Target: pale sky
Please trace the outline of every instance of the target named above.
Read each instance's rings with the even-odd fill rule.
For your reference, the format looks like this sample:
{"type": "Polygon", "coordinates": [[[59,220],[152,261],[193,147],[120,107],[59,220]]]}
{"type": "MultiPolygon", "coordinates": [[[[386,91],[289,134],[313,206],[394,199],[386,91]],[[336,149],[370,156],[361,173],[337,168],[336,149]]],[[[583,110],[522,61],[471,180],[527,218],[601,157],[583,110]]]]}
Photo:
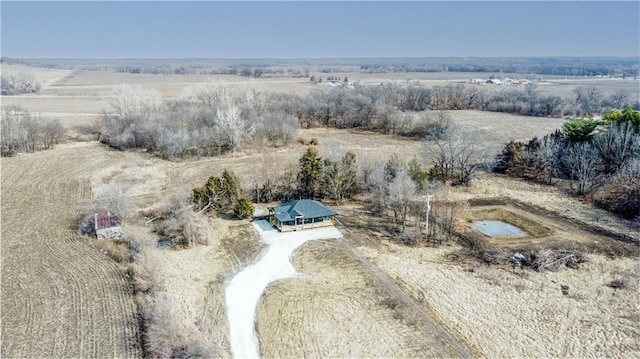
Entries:
{"type": "Polygon", "coordinates": [[[355,57],[430,57],[467,56],[486,57],[521,56],[640,56],[640,1],[614,2],[553,2],[549,1],[469,2],[225,2],[114,1],[110,2],[18,2],[1,0],[1,56],[33,58],[332,58],[355,57]]]}

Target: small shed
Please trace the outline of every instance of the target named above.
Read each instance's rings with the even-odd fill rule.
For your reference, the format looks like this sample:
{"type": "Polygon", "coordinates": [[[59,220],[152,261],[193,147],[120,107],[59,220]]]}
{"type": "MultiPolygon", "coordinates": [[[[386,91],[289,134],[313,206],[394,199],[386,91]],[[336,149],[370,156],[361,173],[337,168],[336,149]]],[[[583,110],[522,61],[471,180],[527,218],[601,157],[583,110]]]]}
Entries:
{"type": "Polygon", "coordinates": [[[334,225],[334,217],[338,214],[331,210],[323,204],[315,200],[303,199],[282,204],[282,205],[268,208],[269,214],[269,221],[282,232],[293,231],[322,227],[334,225]]]}
{"type": "Polygon", "coordinates": [[[94,215],[95,229],[96,235],[98,239],[120,238],[122,234],[121,225],[121,220],[119,216],[106,212],[108,213],[97,213],[94,215]]]}

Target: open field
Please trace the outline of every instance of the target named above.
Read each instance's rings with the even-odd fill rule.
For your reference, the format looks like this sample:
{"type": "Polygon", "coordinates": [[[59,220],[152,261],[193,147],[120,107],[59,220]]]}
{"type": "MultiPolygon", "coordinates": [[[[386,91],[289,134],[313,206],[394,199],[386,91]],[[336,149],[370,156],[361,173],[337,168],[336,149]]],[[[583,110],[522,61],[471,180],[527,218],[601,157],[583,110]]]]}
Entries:
{"type": "Polygon", "coordinates": [[[99,250],[86,238],[80,238],[75,233],[74,223],[83,215],[91,199],[92,191],[90,178],[95,171],[108,163],[124,159],[124,154],[111,151],[96,151],[93,144],[80,143],[59,146],[55,150],[10,158],[2,158],[2,255],[2,345],[1,352],[3,357],[139,357],[143,355],[140,347],[136,308],[131,284],[126,271],[99,250]]]}
{"type": "MultiPolygon", "coordinates": [[[[217,83],[238,90],[253,89],[266,92],[283,92],[304,95],[315,89],[331,88],[327,83],[313,84],[306,78],[251,78],[234,75],[160,75],[119,73],[107,71],[59,70],[37,68],[16,64],[2,64],[2,71],[8,73],[23,73],[31,75],[43,84],[42,90],[34,94],[2,97],[2,106],[13,105],[21,105],[34,112],[60,119],[63,124],[73,132],[77,132],[80,127],[90,125],[103,110],[109,110],[108,98],[114,87],[124,84],[159,90],[164,98],[176,98],[185,87],[211,82],[217,83]]],[[[544,95],[555,95],[563,97],[574,97],[573,89],[577,86],[595,86],[605,93],[609,93],[621,88],[627,91],[632,102],[640,100],[640,79],[597,78],[538,76],[541,80],[537,89],[544,95]]],[[[333,76],[340,78],[348,77],[350,82],[360,82],[364,84],[416,82],[428,86],[443,86],[449,83],[467,83],[470,78],[487,77],[491,74],[450,72],[442,73],[385,73],[379,74],[357,73],[321,73],[316,75],[324,77],[333,76]]],[[[521,88],[509,85],[465,84],[467,86],[475,86],[490,93],[521,88]]],[[[483,117],[502,118],[500,113],[483,113],[483,117]]],[[[522,78],[517,74],[501,74],[505,77],[522,78]]],[[[460,118],[466,115],[456,113],[460,118]]]]}
{"type": "MultiPolygon", "coordinates": [[[[580,245],[589,254],[579,268],[540,273],[501,266],[488,266],[464,257],[456,243],[438,247],[405,247],[390,241],[386,235],[366,227],[370,217],[359,203],[335,207],[342,215],[338,225],[345,239],[311,242],[299,248],[291,260],[300,275],[270,284],[259,303],[256,326],[263,356],[270,357],[458,357],[462,356],[487,357],[635,357],[640,356],[637,293],[640,283],[640,264],[637,246],[615,240],[614,236],[640,242],[640,233],[628,223],[567,195],[561,190],[484,172],[470,188],[455,188],[455,199],[483,201],[508,199],[523,206],[509,209],[552,228],[552,233],[530,239],[529,245],[580,245]],[[613,289],[606,285],[614,280],[624,280],[627,288],[613,289]],[[626,249],[623,256],[614,250],[618,244],[626,249]],[[570,287],[563,295],[561,285],[570,287]]],[[[248,188],[295,165],[307,146],[295,143],[279,147],[254,146],[221,157],[166,161],[140,151],[118,152],[95,142],[62,143],[51,150],[1,159],[2,193],[2,349],[2,357],[142,357],[132,284],[125,270],[85,238],[76,235],[74,226],[92,202],[113,182],[125,184],[135,214],[175,195],[185,196],[211,176],[232,169],[248,188]]],[[[216,234],[211,243],[186,250],[162,250],[158,290],[172,303],[183,337],[197,338],[221,357],[231,356],[224,298],[225,285],[240,270],[257,259],[263,246],[249,222],[217,217],[211,222],[216,234]]],[[[248,79],[237,76],[144,75],[58,70],[40,75],[49,80],[40,94],[2,98],[2,105],[18,104],[60,120],[73,131],[81,132],[108,104],[106,97],[113,86],[124,82],[160,90],[165,98],[176,96],[182,87],[214,79],[227,85],[304,94],[315,87],[305,79],[248,79]]],[[[355,151],[359,160],[381,160],[395,152],[405,161],[422,153],[421,141],[358,131],[317,128],[298,131],[299,138],[316,138],[321,157],[339,149],[355,151]]],[[[476,111],[451,111],[458,125],[473,130],[493,153],[507,140],[526,140],[544,135],[562,126],[565,120],[527,117],[476,111]]],[[[401,81],[410,74],[367,74],[361,78],[374,82],[384,79],[401,81]]],[[[148,231],[143,218],[136,217],[136,231],[148,231]]],[[[424,82],[458,80],[444,77],[416,78],[424,82]]],[[[522,242],[503,243],[506,248],[519,248],[522,242]]]]}
{"type": "MultiPolygon", "coordinates": [[[[593,254],[584,268],[553,273],[527,273],[525,278],[504,268],[470,265],[474,272],[467,271],[466,267],[449,261],[448,254],[457,247],[431,248],[408,248],[377,239],[372,234],[344,225],[340,227],[349,240],[335,244],[320,242],[302,246],[293,261],[301,276],[274,283],[263,297],[258,312],[258,328],[263,354],[270,356],[326,355],[359,357],[402,353],[406,356],[447,356],[447,346],[425,344],[426,338],[439,338],[424,317],[413,315],[408,306],[412,302],[435,319],[467,351],[476,356],[503,356],[510,352],[526,356],[532,341],[551,340],[547,330],[559,330],[564,313],[570,313],[573,323],[583,323],[581,327],[564,325],[567,341],[547,346],[546,355],[631,355],[637,351],[632,342],[638,328],[626,319],[637,316],[630,297],[634,287],[613,292],[604,283],[622,277],[633,286],[638,280],[637,259],[612,259],[593,254]],[[475,301],[478,291],[483,291],[483,303],[499,303],[508,300],[511,310],[505,314],[501,305],[479,305],[475,301]],[[517,338],[506,340],[505,326],[497,325],[502,317],[518,332],[517,338]],[[518,290],[536,293],[540,307],[532,307],[530,301],[520,296],[518,290]],[[576,297],[561,296],[558,283],[569,285],[576,297]],[[597,308],[586,312],[572,309],[574,301],[597,308]],[[613,350],[603,344],[615,335],[617,339],[613,350]],[[575,345],[586,340],[594,343],[587,347],[575,345]],[[389,289],[389,283],[400,287],[401,291],[389,289]]],[[[96,143],[59,146],[52,150],[3,160],[3,193],[17,193],[28,184],[16,184],[22,171],[12,167],[24,161],[39,161],[32,168],[42,168],[42,163],[79,162],[79,158],[102,159],[81,170],[69,171],[69,176],[84,176],[95,194],[109,181],[123,181],[130,184],[129,193],[137,207],[146,207],[201,183],[209,174],[233,167],[245,181],[252,178],[256,162],[265,155],[285,162],[292,153],[303,152],[304,146],[294,144],[284,148],[268,148],[226,157],[177,162],[163,161],[141,153],[122,153],[106,149],[96,143]]],[[[204,338],[223,356],[229,355],[223,293],[225,282],[256,256],[257,240],[246,222],[215,220],[216,239],[211,245],[183,251],[163,251],[162,289],[171,299],[187,333],[204,338]],[[246,248],[228,245],[245,237],[252,244],[247,257],[246,248]],[[222,241],[227,236],[236,240],[222,241]]],[[[33,244],[27,258],[18,251],[19,263],[9,257],[19,246],[5,238],[23,238],[4,223],[16,222],[17,198],[3,196],[3,306],[12,303],[36,286],[44,287],[43,296],[27,300],[24,311],[46,310],[31,301],[78,296],[33,280],[26,286],[9,279],[26,275],[19,268],[25,261],[38,259],[55,269],[57,260],[46,255],[54,244],[65,246],[65,261],[74,263],[88,257],[78,255],[78,246],[85,251],[94,249],[81,241],[44,241],[41,251],[33,244]]],[[[478,185],[458,195],[463,198],[502,197],[515,187],[524,202],[549,201],[552,205],[564,196],[551,190],[541,196],[538,187],[514,180],[487,175],[481,178],[478,185]]],[[[327,130],[310,131],[303,136],[317,136],[321,143],[331,144],[331,138],[355,139],[344,144],[370,153],[381,145],[409,149],[420,143],[372,134],[367,139],[349,131],[327,130]]],[[[46,209],[34,209],[41,215],[29,222],[34,228],[44,228],[49,223],[69,223],[81,212],[83,192],[65,190],[75,181],[52,182],[66,192],[45,203],[75,207],[75,214],[62,218],[60,210],[54,218],[41,221],[46,209]]],[[[38,354],[20,341],[3,341],[3,353],[38,354]]],[[[32,330],[9,318],[3,318],[3,337],[32,330]]],[[[52,332],[63,338],[71,334],[43,321],[38,330],[42,333],[52,332]]],[[[577,208],[573,215],[586,221],[579,202],[564,198],[564,207],[577,208]]],[[[123,273],[103,255],[104,266],[92,266],[92,272],[112,268],[118,276],[123,273]]],[[[89,308],[77,309],[83,321],[96,316],[89,308]]],[[[96,279],[93,284],[85,277],[84,285],[96,285],[119,290],[96,279]]],[[[86,353],[67,347],[60,347],[60,353],[86,353]]],[[[605,215],[607,221],[601,223],[619,230],[613,219],[605,215]]],[[[118,293],[125,297],[129,290],[125,285],[118,293]]],[[[33,192],[33,196],[43,196],[44,188],[33,192]]],[[[57,283],[55,278],[47,277],[46,284],[57,283]]],[[[131,307],[129,317],[135,318],[131,307]]]]}
{"type": "Polygon", "coordinates": [[[45,68],[22,65],[23,64],[2,64],[1,67],[2,74],[11,76],[18,75],[26,75],[31,76],[39,83],[45,88],[62,78],[72,73],[72,70],[54,69],[45,68]]]}

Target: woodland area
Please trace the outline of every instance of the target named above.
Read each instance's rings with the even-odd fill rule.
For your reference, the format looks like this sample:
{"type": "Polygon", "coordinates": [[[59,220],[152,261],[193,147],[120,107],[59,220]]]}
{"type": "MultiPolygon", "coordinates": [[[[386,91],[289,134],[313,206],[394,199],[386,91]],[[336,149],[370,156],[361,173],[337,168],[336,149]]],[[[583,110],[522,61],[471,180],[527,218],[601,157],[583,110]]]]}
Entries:
{"type": "Polygon", "coordinates": [[[296,129],[314,127],[354,128],[421,139],[442,131],[448,122],[436,111],[474,109],[543,117],[570,114],[588,116],[601,114],[610,109],[623,109],[631,106],[628,94],[619,90],[606,96],[600,90],[590,87],[577,87],[573,99],[563,99],[557,96],[540,96],[534,84],[527,84],[523,90],[511,89],[491,95],[477,88],[456,84],[430,87],[411,84],[404,85],[388,84],[378,86],[364,85],[351,88],[344,86],[314,91],[305,96],[279,93],[263,93],[254,90],[238,93],[224,87],[211,83],[185,88],[178,99],[163,101],[157,91],[126,86],[115,89],[110,101],[111,109],[105,110],[94,129],[102,142],[116,148],[144,148],[165,158],[218,155],[235,151],[250,143],[286,144],[296,139],[296,129]]]}

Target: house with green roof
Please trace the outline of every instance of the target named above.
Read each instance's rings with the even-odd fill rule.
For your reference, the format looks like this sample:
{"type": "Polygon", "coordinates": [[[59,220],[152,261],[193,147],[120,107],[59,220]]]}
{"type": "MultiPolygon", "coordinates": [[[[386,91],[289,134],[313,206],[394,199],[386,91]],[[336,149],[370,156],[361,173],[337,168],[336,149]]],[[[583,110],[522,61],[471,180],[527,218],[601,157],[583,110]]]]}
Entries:
{"type": "Polygon", "coordinates": [[[296,201],[289,202],[278,206],[268,208],[269,214],[269,221],[282,232],[293,231],[322,227],[334,225],[334,217],[338,214],[331,210],[323,204],[315,200],[303,199],[296,201]]]}

